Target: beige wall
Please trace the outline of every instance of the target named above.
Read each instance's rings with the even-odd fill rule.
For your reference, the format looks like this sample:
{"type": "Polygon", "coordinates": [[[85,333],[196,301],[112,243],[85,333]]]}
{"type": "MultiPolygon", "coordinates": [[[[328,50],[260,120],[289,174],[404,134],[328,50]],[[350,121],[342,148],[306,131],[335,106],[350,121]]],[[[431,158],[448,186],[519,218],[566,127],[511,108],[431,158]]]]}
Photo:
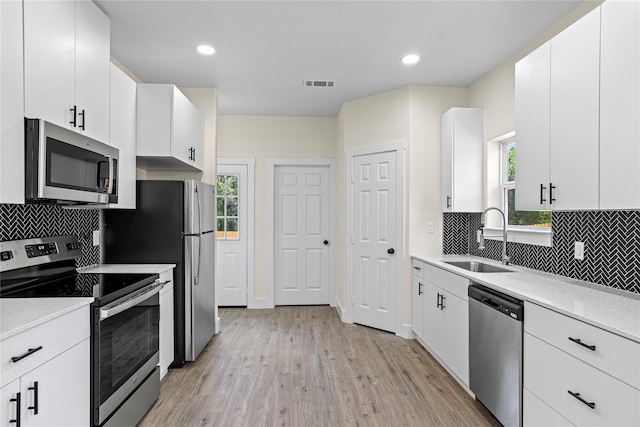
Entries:
{"type": "Polygon", "coordinates": [[[254,292],[255,298],[267,298],[267,226],[265,213],[267,208],[267,159],[287,157],[294,158],[336,158],[336,134],[337,118],[247,116],[218,116],[217,148],[219,157],[252,157],[256,159],[255,168],[255,285],[254,292]]]}

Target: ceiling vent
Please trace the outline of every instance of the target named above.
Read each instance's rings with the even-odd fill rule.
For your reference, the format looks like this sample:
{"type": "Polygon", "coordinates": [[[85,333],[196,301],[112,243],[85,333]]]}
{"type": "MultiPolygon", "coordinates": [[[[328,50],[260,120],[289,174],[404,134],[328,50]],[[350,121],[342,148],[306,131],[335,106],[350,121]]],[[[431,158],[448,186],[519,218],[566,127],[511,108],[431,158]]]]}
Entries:
{"type": "Polygon", "coordinates": [[[330,88],[335,86],[335,81],[327,80],[304,80],[304,86],[307,87],[330,88]]]}

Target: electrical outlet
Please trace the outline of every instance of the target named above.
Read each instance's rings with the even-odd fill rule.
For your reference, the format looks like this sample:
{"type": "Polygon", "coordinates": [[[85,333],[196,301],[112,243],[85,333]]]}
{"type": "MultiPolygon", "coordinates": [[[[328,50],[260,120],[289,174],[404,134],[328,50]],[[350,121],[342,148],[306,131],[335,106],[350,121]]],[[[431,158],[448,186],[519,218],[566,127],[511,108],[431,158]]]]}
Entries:
{"type": "Polygon", "coordinates": [[[98,230],[94,230],[93,233],[93,246],[99,246],[100,242],[100,231],[98,230]]]}
{"type": "Polygon", "coordinates": [[[584,258],[584,242],[575,242],[574,251],[574,258],[577,260],[583,260],[584,258]]]}
{"type": "Polygon", "coordinates": [[[427,232],[430,233],[434,233],[434,222],[432,221],[428,221],[427,226],[427,232]]]}
{"type": "Polygon", "coordinates": [[[477,243],[480,243],[481,230],[477,230],[477,235],[476,237],[477,243]]]}

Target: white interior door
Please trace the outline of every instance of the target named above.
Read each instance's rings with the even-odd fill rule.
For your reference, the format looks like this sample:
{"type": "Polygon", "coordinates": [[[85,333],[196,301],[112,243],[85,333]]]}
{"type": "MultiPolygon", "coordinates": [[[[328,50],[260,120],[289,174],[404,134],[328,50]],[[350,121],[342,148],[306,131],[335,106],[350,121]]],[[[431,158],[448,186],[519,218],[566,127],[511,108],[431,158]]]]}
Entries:
{"type": "Polygon", "coordinates": [[[248,234],[247,219],[248,200],[247,193],[247,165],[232,165],[218,164],[217,170],[217,281],[218,306],[247,306],[247,281],[248,276],[247,249],[248,234]]]}
{"type": "Polygon", "coordinates": [[[275,305],[309,305],[329,303],[330,265],[330,180],[329,167],[309,166],[277,166],[275,170],[275,239],[274,243],[275,247],[275,305]]]}
{"type": "Polygon", "coordinates": [[[396,264],[397,238],[397,205],[396,151],[353,156],[353,197],[351,202],[353,210],[353,283],[352,292],[353,322],[393,332],[396,330],[396,306],[397,268],[396,264]]]}

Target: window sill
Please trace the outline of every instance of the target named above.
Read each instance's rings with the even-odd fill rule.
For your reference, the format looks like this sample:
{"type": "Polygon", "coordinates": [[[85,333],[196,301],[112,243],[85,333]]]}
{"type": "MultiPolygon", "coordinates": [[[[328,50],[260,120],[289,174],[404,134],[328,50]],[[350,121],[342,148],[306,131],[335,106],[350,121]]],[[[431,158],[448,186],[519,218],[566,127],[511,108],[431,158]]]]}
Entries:
{"type": "MultiPolygon", "coordinates": [[[[514,228],[507,228],[507,239],[509,242],[513,242],[541,246],[552,247],[552,233],[551,228],[536,229],[514,228]]],[[[484,227],[485,239],[492,240],[503,241],[502,228],[484,227]]]]}

